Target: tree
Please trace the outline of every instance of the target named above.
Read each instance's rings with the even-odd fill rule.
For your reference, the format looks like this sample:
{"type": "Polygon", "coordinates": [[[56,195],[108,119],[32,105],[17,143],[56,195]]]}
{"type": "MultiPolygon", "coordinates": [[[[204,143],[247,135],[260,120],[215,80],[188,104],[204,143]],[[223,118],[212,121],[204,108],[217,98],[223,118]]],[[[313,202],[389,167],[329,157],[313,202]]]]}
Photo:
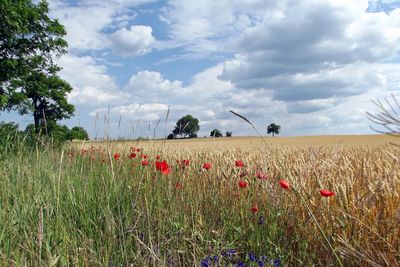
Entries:
{"type": "Polygon", "coordinates": [[[273,123],[271,123],[271,124],[267,126],[267,134],[271,134],[271,132],[273,137],[276,135],[274,134],[279,134],[281,127],[280,125],[273,123]]]}
{"type": "Polygon", "coordinates": [[[191,133],[190,135],[189,133],[189,138],[197,138],[197,136],[198,138],[197,133],[191,133]]]}
{"type": "Polygon", "coordinates": [[[67,102],[67,94],[73,89],[68,83],[58,77],[57,73],[60,69],[53,61],[54,56],[58,57],[66,53],[67,42],[63,38],[66,34],[64,27],[56,20],[49,18],[48,14],[49,10],[47,2],[43,0],[36,4],[31,0],[23,0],[9,1],[1,2],[0,9],[0,110],[15,110],[22,114],[33,113],[35,132],[38,133],[42,125],[46,124],[46,120],[53,121],[68,118],[73,115],[74,107],[67,102]]]}
{"type": "Polygon", "coordinates": [[[220,130],[216,129],[215,129],[211,131],[210,136],[213,137],[221,137],[223,136],[220,130]]]}
{"type": "Polygon", "coordinates": [[[176,135],[180,135],[182,137],[191,136],[189,135],[197,134],[200,128],[198,119],[195,118],[188,114],[177,121],[176,126],[172,133],[176,136],[176,135]]]}
{"type": "Polygon", "coordinates": [[[232,132],[228,131],[226,133],[226,137],[232,137],[232,132]]]}
{"type": "Polygon", "coordinates": [[[88,140],[89,138],[89,136],[87,132],[83,127],[75,126],[67,133],[67,139],[70,140],[88,140]]]}

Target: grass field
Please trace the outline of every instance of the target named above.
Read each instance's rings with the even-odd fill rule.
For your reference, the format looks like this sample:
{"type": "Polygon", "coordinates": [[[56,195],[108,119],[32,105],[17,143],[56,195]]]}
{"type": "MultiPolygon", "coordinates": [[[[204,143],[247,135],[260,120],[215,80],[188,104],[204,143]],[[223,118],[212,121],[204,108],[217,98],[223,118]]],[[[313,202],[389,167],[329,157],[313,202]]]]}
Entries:
{"type": "Polygon", "coordinates": [[[267,146],[258,138],[229,138],[131,142],[100,142],[74,143],[61,149],[39,149],[28,151],[22,147],[17,153],[7,155],[0,163],[0,265],[8,266],[257,266],[400,266],[400,149],[388,142],[399,142],[395,137],[376,136],[330,136],[277,138],[266,138],[267,146]]]}

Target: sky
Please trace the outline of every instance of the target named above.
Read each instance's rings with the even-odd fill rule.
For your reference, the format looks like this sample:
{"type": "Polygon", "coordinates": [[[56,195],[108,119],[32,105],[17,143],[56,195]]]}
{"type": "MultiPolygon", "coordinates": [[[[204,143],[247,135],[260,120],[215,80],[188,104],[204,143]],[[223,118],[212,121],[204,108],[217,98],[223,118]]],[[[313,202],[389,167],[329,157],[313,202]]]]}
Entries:
{"type": "MultiPolygon", "coordinates": [[[[373,133],[369,127],[372,123],[366,117],[366,112],[374,112],[378,110],[371,100],[382,99],[391,95],[400,96],[400,0],[187,0],[48,0],[51,17],[58,19],[67,30],[68,53],[55,61],[62,67],[59,75],[74,87],[67,99],[76,107],[75,117],[61,122],[70,127],[77,125],[83,126],[92,138],[109,136],[113,138],[156,137],[164,136],[172,131],[178,118],[190,114],[200,120],[199,136],[209,136],[212,129],[217,128],[223,132],[232,131],[234,136],[257,135],[252,127],[228,111],[232,110],[245,116],[265,135],[267,125],[274,122],[281,125],[282,136],[337,134],[364,134],[373,133]]],[[[32,117],[1,113],[0,120],[15,120],[22,126],[32,122],[32,117]]]]}

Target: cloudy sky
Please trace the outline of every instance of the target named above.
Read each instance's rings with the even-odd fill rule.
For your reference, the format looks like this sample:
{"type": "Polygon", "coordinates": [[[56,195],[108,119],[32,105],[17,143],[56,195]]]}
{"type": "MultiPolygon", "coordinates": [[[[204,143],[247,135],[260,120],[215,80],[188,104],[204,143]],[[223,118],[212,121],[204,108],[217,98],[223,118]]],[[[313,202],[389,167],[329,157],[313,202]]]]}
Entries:
{"type": "MultiPolygon", "coordinates": [[[[265,134],[267,124],[274,122],[282,125],[282,136],[306,135],[372,133],[364,113],[377,110],[371,101],[400,93],[400,0],[393,0],[209,0],[69,0],[50,0],[51,16],[57,18],[66,27],[70,53],[57,60],[62,69],[60,75],[74,87],[69,99],[76,107],[75,118],[62,122],[71,127],[80,124],[88,130],[91,136],[104,136],[106,127],[112,136],[132,137],[154,135],[161,136],[172,130],[177,119],[190,113],[200,121],[200,136],[208,135],[214,127],[224,131],[232,131],[234,135],[256,135],[249,126],[228,111],[233,110],[247,117],[265,134]],[[165,128],[164,121],[170,106],[170,114],[165,128]],[[158,120],[162,121],[155,130],[158,120]]],[[[31,122],[31,117],[24,117],[20,124],[31,122]]],[[[1,115],[6,118],[17,118],[13,115],[1,115]]]]}

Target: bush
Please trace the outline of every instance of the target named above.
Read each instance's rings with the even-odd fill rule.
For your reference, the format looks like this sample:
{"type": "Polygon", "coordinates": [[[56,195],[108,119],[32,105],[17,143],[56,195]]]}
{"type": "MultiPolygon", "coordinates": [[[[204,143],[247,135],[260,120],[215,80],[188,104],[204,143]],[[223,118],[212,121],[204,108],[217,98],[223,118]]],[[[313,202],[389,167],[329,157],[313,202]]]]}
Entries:
{"type": "Polygon", "coordinates": [[[88,140],[89,138],[87,131],[82,127],[74,126],[67,134],[67,140],[88,140]]]}
{"type": "Polygon", "coordinates": [[[232,136],[232,132],[227,131],[226,133],[226,137],[231,137],[232,136]]]}
{"type": "Polygon", "coordinates": [[[197,138],[198,137],[196,133],[191,133],[189,136],[189,138],[197,138]]]}
{"type": "Polygon", "coordinates": [[[174,133],[173,135],[172,133],[168,135],[167,138],[168,139],[174,139],[174,133]]]}

